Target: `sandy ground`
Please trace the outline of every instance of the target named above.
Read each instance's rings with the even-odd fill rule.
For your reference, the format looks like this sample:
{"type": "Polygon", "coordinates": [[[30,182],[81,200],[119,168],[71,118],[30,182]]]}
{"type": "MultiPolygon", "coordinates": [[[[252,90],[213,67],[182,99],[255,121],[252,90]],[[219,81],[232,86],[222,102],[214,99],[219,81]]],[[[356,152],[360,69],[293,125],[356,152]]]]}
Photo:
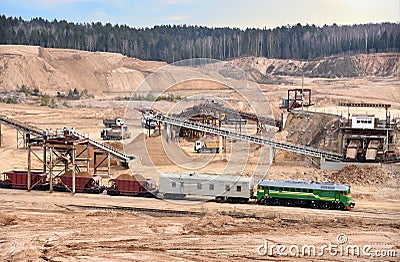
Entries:
{"type": "MultiPolygon", "coordinates": [[[[197,202],[195,199],[175,202],[153,199],[78,194],[72,197],[69,193],[28,192],[0,189],[1,196],[0,231],[0,246],[2,250],[0,257],[3,261],[93,261],[103,260],[112,261],[214,261],[229,260],[234,261],[279,260],[297,261],[302,260],[357,261],[373,259],[377,261],[396,261],[399,257],[400,240],[399,233],[399,212],[388,209],[375,210],[367,209],[360,202],[360,207],[351,212],[314,210],[282,207],[268,207],[251,204],[246,205],[197,202]],[[267,241],[269,248],[273,245],[300,246],[315,245],[319,253],[323,244],[338,245],[337,235],[345,234],[348,240],[341,246],[354,245],[370,245],[373,251],[380,250],[396,250],[396,257],[385,258],[361,256],[330,255],[328,251],[320,257],[299,254],[299,258],[279,256],[273,249],[271,255],[261,256],[257,253],[258,247],[267,241]],[[190,212],[181,216],[175,211],[190,212]]],[[[399,211],[399,201],[393,203],[399,211]]]]}
{"type": "MultiPolygon", "coordinates": [[[[178,202],[170,202],[153,199],[76,194],[72,196],[66,193],[30,192],[0,189],[0,247],[3,251],[0,255],[0,260],[11,261],[96,261],[100,260],[115,261],[210,261],[231,260],[235,261],[272,260],[312,260],[357,261],[372,258],[363,256],[332,256],[327,253],[319,258],[305,257],[261,256],[257,254],[257,248],[267,240],[269,244],[296,245],[315,245],[320,248],[324,244],[338,244],[336,237],[341,233],[346,234],[350,245],[371,245],[374,250],[397,250],[397,257],[391,258],[372,257],[377,261],[398,261],[400,256],[400,208],[398,184],[389,182],[376,185],[352,185],[352,192],[356,207],[352,212],[329,211],[282,207],[268,207],[251,204],[247,205],[223,204],[192,199],[178,202]],[[95,206],[108,207],[96,209],[78,206],[95,206]],[[128,207],[132,209],[112,208],[113,206],[128,207]],[[157,212],[159,208],[172,212],[157,212]],[[183,215],[177,211],[193,212],[183,215]]],[[[222,161],[218,155],[193,153],[191,142],[181,141],[176,144],[164,145],[165,150],[160,150],[162,141],[160,137],[146,138],[139,122],[140,114],[132,112],[134,121],[128,124],[133,137],[125,142],[125,149],[138,158],[130,164],[131,170],[146,177],[157,179],[158,173],[166,171],[186,172],[191,169],[200,172],[252,173],[259,153],[259,148],[229,141],[227,161],[222,161]],[[236,150],[247,154],[229,154],[236,150]]],[[[104,98],[100,100],[90,99],[71,103],[69,108],[50,109],[46,107],[1,104],[0,113],[41,128],[60,128],[70,126],[99,140],[103,117],[123,116],[126,102],[104,98]]],[[[355,100],[358,94],[363,94],[362,101],[367,102],[381,101],[392,104],[392,116],[399,115],[400,104],[399,79],[388,78],[375,80],[361,79],[305,79],[305,83],[315,90],[315,110],[340,110],[335,105],[346,97],[348,91],[355,100]],[[374,96],[376,88],[382,88],[383,92],[374,96]],[[340,88],[344,83],[347,88],[340,88]]],[[[266,166],[267,178],[278,179],[294,178],[311,180],[322,177],[322,173],[305,158],[287,158],[280,156],[270,169],[266,166]]],[[[16,148],[16,130],[2,125],[3,142],[0,151],[0,171],[12,169],[27,169],[27,150],[16,148]]],[[[272,108],[278,108],[279,98],[284,97],[289,87],[299,87],[300,78],[290,78],[294,86],[262,85],[263,89],[272,102],[272,108]]],[[[190,92],[179,89],[180,94],[188,96],[200,92],[198,87],[192,86],[190,92]]],[[[131,171],[116,167],[112,167],[112,175],[131,171]]],[[[165,102],[155,105],[166,111],[173,105],[165,102]]],[[[224,91],[220,99],[231,100],[232,94],[224,91]]],[[[34,167],[41,168],[40,163],[36,162],[34,167]]],[[[375,109],[377,115],[384,109],[375,109]]]]}

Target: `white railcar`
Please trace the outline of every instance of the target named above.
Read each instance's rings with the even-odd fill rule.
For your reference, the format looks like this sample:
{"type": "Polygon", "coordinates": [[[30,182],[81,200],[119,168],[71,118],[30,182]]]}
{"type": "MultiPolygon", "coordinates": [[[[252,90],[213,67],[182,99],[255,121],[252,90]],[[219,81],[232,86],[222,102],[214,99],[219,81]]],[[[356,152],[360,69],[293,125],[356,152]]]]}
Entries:
{"type": "Polygon", "coordinates": [[[228,175],[189,174],[164,173],[160,174],[159,191],[165,198],[183,198],[188,195],[199,196],[209,196],[230,202],[246,202],[253,197],[254,187],[254,181],[253,177],[236,176],[228,175]]]}

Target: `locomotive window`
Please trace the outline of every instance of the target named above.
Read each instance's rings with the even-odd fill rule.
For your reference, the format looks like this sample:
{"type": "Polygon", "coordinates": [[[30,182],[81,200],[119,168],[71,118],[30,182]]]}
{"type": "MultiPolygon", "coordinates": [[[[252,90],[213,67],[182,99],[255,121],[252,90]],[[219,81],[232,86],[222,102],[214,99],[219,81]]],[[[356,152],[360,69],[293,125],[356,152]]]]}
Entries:
{"type": "Polygon", "coordinates": [[[307,189],[302,189],[302,192],[307,192],[307,189]]]}
{"type": "Polygon", "coordinates": [[[201,190],[202,188],[202,184],[200,183],[197,184],[197,189],[201,190]]]}
{"type": "Polygon", "coordinates": [[[289,191],[289,189],[288,188],[284,188],[284,191],[289,191]]]}
{"type": "Polygon", "coordinates": [[[293,188],[288,189],[292,192],[294,192],[296,190],[293,188]]]}
{"type": "Polygon", "coordinates": [[[209,184],[209,188],[210,190],[214,190],[214,184],[209,184]]]}
{"type": "Polygon", "coordinates": [[[225,186],[226,191],[230,191],[230,186],[228,185],[225,186]]]}
{"type": "Polygon", "coordinates": [[[175,188],[176,186],[176,182],[172,182],[172,187],[175,188]]]}
{"type": "Polygon", "coordinates": [[[309,194],[310,193],[313,193],[313,190],[312,189],[308,189],[309,194]]]}
{"type": "Polygon", "coordinates": [[[237,192],[241,192],[241,186],[237,186],[237,192]]]}

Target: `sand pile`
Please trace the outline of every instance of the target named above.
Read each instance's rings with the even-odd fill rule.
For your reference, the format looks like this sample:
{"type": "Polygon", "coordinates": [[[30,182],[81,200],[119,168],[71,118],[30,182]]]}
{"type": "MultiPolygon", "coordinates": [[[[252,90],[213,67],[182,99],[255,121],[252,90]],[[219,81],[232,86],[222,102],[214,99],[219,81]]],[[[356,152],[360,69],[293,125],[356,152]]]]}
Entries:
{"type": "Polygon", "coordinates": [[[137,180],[135,181],[146,181],[146,178],[139,174],[134,174],[132,175],[130,174],[125,173],[123,174],[118,175],[115,179],[122,180],[133,181],[137,180]]]}
{"type": "Polygon", "coordinates": [[[330,173],[325,175],[325,179],[332,182],[344,184],[367,185],[378,185],[394,179],[394,177],[390,172],[377,167],[372,167],[360,168],[354,165],[353,165],[342,168],[344,169],[330,173]]]}
{"type": "Polygon", "coordinates": [[[105,142],[106,145],[110,146],[115,149],[119,151],[124,152],[124,146],[122,142],[105,142]]]}
{"type": "Polygon", "coordinates": [[[195,223],[189,223],[185,225],[183,229],[186,234],[195,233],[200,235],[213,234],[222,234],[223,229],[228,226],[234,223],[233,218],[229,216],[220,215],[216,214],[208,214],[203,217],[202,217],[195,223]]]}
{"type": "MultiPolygon", "coordinates": [[[[76,177],[88,178],[92,178],[93,176],[94,175],[88,172],[83,171],[81,172],[76,172],[76,177]]],[[[71,177],[72,175],[72,171],[70,170],[66,172],[64,172],[66,173],[62,175],[66,177],[67,176],[71,177]]]]}
{"type": "Polygon", "coordinates": [[[16,217],[15,216],[11,216],[6,214],[0,214],[0,226],[16,225],[17,223],[16,221],[16,217]]]}

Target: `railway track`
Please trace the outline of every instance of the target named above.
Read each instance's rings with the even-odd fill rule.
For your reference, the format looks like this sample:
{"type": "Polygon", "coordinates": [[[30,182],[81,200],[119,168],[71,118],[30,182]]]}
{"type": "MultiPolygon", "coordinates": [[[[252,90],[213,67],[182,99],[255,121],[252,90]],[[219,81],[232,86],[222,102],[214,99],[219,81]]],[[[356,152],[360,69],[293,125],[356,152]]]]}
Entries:
{"type": "MultiPolygon", "coordinates": [[[[371,221],[371,223],[384,223],[391,224],[400,222],[400,211],[392,210],[358,209],[356,208],[350,211],[346,211],[315,209],[295,207],[273,206],[266,206],[258,205],[254,202],[247,204],[235,204],[211,202],[199,202],[200,206],[187,205],[185,200],[178,201],[174,204],[183,204],[178,206],[171,206],[171,209],[166,209],[160,208],[160,200],[137,197],[141,206],[131,206],[132,204],[129,197],[116,199],[112,198],[103,199],[103,196],[82,194],[78,194],[74,197],[76,204],[70,204],[65,202],[70,196],[64,198],[60,193],[54,200],[54,205],[58,207],[69,211],[86,210],[112,211],[138,213],[143,213],[151,216],[168,217],[202,217],[209,213],[239,218],[269,219],[273,219],[277,218],[283,221],[296,222],[302,223],[311,219],[336,219],[340,218],[358,221],[371,221]],[[97,205],[93,201],[97,202],[101,199],[107,202],[102,205],[97,205]],[[122,201],[121,205],[115,205],[117,200],[119,204],[122,201]],[[93,203],[85,204],[89,201],[93,203]]],[[[0,205],[0,209],[9,210],[25,210],[29,212],[50,212],[51,208],[43,210],[43,205],[48,202],[48,192],[35,191],[32,198],[32,192],[23,192],[19,190],[0,189],[4,202],[0,205]],[[33,206],[29,204],[29,209],[25,205],[32,201],[33,206]]],[[[54,208],[56,213],[61,211],[54,208]]]]}
{"type": "MultiPolygon", "coordinates": [[[[300,222],[306,220],[309,215],[314,216],[330,218],[366,219],[391,221],[395,222],[400,220],[400,213],[383,211],[384,210],[368,210],[364,209],[360,210],[345,211],[327,210],[319,210],[306,208],[292,207],[274,206],[272,207],[264,207],[266,209],[261,211],[259,208],[251,209],[247,209],[234,208],[234,210],[225,209],[218,208],[216,212],[219,215],[229,216],[235,218],[244,218],[267,219],[278,218],[285,222],[300,222]],[[286,210],[289,209],[296,209],[295,212],[301,217],[298,219],[294,219],[290,216],[286,215],[294,212],[286,210]]],[[[136,207],[118,206],[106,206],[84,205],[76,205],[72,204],[65,207],[71,208],[108,211],[133,212],[143,213],[154,216],[166,217],[177,216],[183,216],[200,217],[205,216],[207,212],[183,210],[178,210],[136,207]]],[[[263,207],[253,203],[249,205],[251,206],[263,207]]],[[[228,207],[233,206],[230,204],[224,204],[228,207]]],[[[240,205],[243,206],[250,206],[248,205],[240,205]]]]}
{"type": "Polygon", "coordinates": [[[144,213],[155,216],[204,216],[205,214],[204,212],[200,212],[183,210],[169,210],[165,209],[145,208],[132,207],[120,206],[105,206],[83,205],[78,205],[70,204],[72,205],[67,205],[67,207],[72,208],[85,209],[96,210],[113,211],[136,212],[144,213]]]}

